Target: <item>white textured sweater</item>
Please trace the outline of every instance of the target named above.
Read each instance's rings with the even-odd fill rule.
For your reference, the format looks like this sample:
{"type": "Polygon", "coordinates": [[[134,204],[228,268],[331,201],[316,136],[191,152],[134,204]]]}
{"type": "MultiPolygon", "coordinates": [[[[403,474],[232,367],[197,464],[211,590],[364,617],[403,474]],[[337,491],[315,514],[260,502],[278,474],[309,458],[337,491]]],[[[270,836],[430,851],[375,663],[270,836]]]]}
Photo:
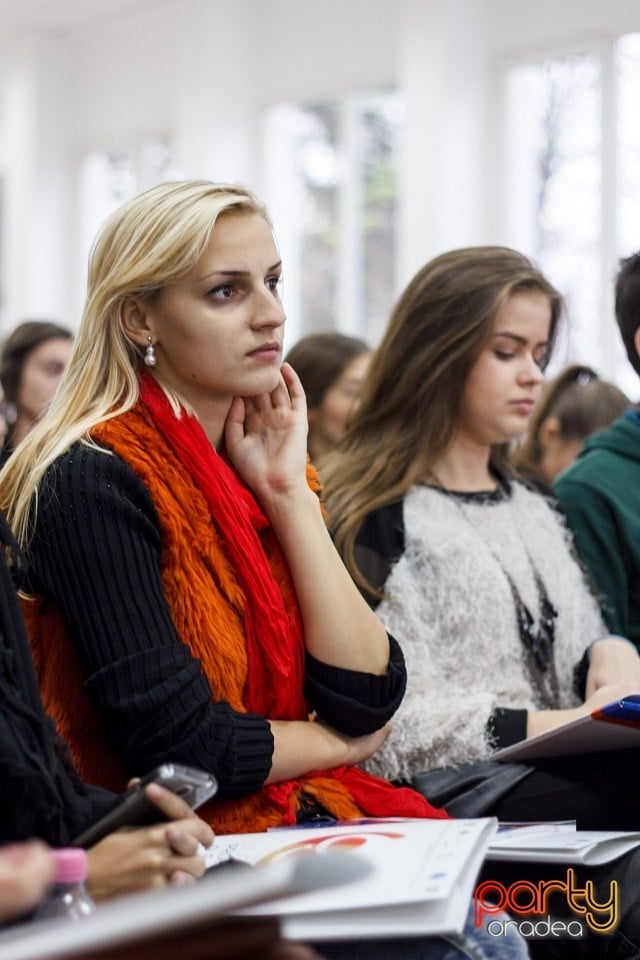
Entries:
{"type": "Polygon", "coordinates": [[[407,663],[408,683],[405,699],[394,717],[391,736],[366,765],[370,771],[388,778],[408,778],[424,770],[484,758],[493,750],[487,723],[495,708],[531,709],[574,706],[579,703],[573,690],[573,670],[588,645],[606,633],[596,601],[573,554],[569,534],[558,511],[541,495],[514,481],[505,498],[478,500],[424,486],[412,487],[403,501],[405,551],[389,572],[376,613],[402,646],[407,663]],[[537,622],[540,605],[533,567],[537,571],[556,610],[554,655],[559,694],[557,703],[542,703],[527,665],[517,625],[514,600],[505,570],[537,622]]]}

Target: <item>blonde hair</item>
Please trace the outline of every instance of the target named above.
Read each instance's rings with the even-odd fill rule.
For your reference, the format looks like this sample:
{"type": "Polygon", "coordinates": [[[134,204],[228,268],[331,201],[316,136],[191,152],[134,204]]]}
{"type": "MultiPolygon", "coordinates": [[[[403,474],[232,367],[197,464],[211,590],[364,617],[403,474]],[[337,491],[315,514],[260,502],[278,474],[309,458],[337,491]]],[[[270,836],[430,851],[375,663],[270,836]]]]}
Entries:
{"type": "MultiPolygon", "coordinates": [[[[19,446],[0,475],[0,503],[22,545],[27,547],[34,522],[39,484],[48,467],[76,441],[90,442],[90,430],[98,424],[123,413],[136,404],[139,394],[136,372],[141,360],[140,349],[126,336],[122,321],[122,306],[129,298],[148,299],[187,274],[196,265],[209,242],[217,217],[224,213],[247,211],[257,213],[270,223],[265,207],[242,185],[217,184],[203,180],[164,183],[152,187],[118,209],[104,225],[94,245],[89,262],[86,303],[71,358],[49,410],[19,446]]],[[[181,398],[166,391],[176,411],[181,398]]]]}
{"type": "MultiPolygon", "coordinates": [[[[477,358],[491,336],[495,317],[501,307],[516,293],[533,291],[542,293],[549,301],[551,316],[549,351],[553,343],[563,304],[560,295],[529,259],[510,248],[488,246],[452,250],[428,262],[411,280],[395,306],[386,331],[375,353],[360,392],[360,402],[337,449],[323,462],[322,477],[329,522],[339,551],[356,584],[373,591],[356,566],[354,547],[358,530],[369,513],[402,497],[448,447],[457,428],[464,384],[477,358]]],[[[507,450],[495,447],[491,458],[494,468],[505,469],[507,450]]]]}

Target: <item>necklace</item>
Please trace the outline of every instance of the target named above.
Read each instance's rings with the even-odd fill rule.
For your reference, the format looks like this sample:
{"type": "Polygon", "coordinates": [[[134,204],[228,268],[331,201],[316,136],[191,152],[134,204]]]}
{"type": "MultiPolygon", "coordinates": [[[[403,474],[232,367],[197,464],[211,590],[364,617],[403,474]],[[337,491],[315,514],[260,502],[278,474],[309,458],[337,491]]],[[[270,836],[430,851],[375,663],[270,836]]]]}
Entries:
{"type": "Polygon", "coordinates": [[[513,601],[518,634],[525,654],[525,662],[533,684],[543,704],[553,709],[559,705],[559,687],[554,657],[555,623],[558,614],[549,597],[544,583],[523,541],[522,548],[529,564],[537,592],[538,610],[537,624],[529,608],[523,599],[512,577],[497,554],[489,544],[463,506],[464,497],[482,501],[488,509],[489,504],[504,501],[510,497],[510,488],[503,482],[499,483],[497,490],[482,494],[457,494],[444,488],[435,474],[429,473],[435,482],[434,489],[446,496],[489,553],[499,568],[508,585],[513,601]]]}

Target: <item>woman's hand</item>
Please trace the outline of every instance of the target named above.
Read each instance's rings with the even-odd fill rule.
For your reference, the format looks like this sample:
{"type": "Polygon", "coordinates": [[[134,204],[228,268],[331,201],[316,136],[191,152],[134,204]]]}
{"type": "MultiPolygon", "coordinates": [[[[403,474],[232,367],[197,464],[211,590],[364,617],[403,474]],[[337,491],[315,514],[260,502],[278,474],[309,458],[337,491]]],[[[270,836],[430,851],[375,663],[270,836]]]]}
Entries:
{"type": "Polygon", "coordinates": [[[39,841],[34,840],[24,843],[8,845],[0,850],[0,922],[17,917],[35,908],[42,898],[48,885],[52,882],[55,870],[55,866],[48,847],[39,841]]]}
{"type": "Polygon", "coordinates": [[[205,863],[199,852],[200,845],[209,846],[213,841],[213,830],[195,814],[181,798],[157,784],[150,784],[144,791],[163,814],[172,821],[142,828],[127,828],[114,832],[89,850],[89,865],[88,888],[93,897],[98,900],[126,892],[162,886],[171,883],[190,882],[204,873],[205,863]]]}
{"type": "Polygon", "coordinates": [[[270,784],[303,775],[312,770],[325,770],[344,765],[355,765],[367,759],[384,743],[391,731],[391,723],[370,734],[358,737],[350,737],[319,721],[281,721],[269,720],[274,742],[272,766],[266,783],[270,784]]]}
{"type": "Polygon", "coordinates": [[[614,684],[623,684],[627,688],[627,693],[640,693],[640,657],[637,650],[628,642],[622,639],[614,637],[607,637],[592,644],[589,654],[589,665],[586,684],[586,695],[587,699],[600,688],[614,684]]]}
{"type": "Polygon", "coordinates": [[[603,685],[596,690],[585,700],[584,704],[577,708],[579,716],[588,715],[594,711],[610,703],[617,701],[634,694],[638,694],[640,691],[634,683],[622,682],[603,685]]]}
{"type": "Polygon", "coordinates": [[[235,398],[226,420],[225,433],[227,453],[238,473],[255,494],[268,517],[287,559],[302,616],[306,648],[315,658],[334,666],[381,675],[388,669],[389,644],[386,632],[374,612],[369,609],[343,564],[327,531],[319,500],[307,484],[306,473],[307,418],[304,392],[298,376],[288,364],[282,364],[280,383],[270,394],[243,400],[235,398]]]}
{"type": "Polygon", "coordinates": [[[288,364],[283,364],[279,383],[271,393],[249,398],[235,398],[226,420],[225,431],[226,451],[237,472],[256,495],[268,514],[272,498],[295,491],[306,491],[306,438],[308,429],[306,403],[303,388],[297,375],[288,364]]]}
{"type": "Polygon", "coordinates": [[[527,722],[527,738],[545,732],[570,721],[590,714],[594,711],[609,703],[622,699],[632,694],[639,692],[637,687],[632,684],[620,683],[601,686],[588,697],[584,703],[574,708],[555,710],[529,711],[527,722]]]}

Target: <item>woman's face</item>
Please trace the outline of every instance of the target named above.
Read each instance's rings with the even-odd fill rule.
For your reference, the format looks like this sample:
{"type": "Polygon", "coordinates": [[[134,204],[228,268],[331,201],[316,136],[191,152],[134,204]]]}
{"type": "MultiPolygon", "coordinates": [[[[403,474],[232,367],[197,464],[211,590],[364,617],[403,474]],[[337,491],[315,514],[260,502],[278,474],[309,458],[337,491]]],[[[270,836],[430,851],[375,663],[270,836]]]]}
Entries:
{"type": "Polygon", "coordinates": [[[59,337],[46,340],[30,351],[25,358],[19,385],[16,404],[19,416],[32,422],[38,420],[47,410],[70,358],[72,347],[72,339],[59,337]]]}
{"type": "Polygon", "coordinates": [[[223,214],[218,218],[209,243],[200,260],[187,276],[163,289],[156,299],[142,304],[147,326],[155,342],[156,370],[162,379],[198,411],[214,402],[227,408],[234,396],[253,396],[273,390],[279,377],[285,316],[280,296],[281,261],[271,229],[262,216],[252,212],[223,214]]]}
{"type": "Polygon", "coordinates": [[[371,351],[366,351],[352,359],[343,370],[338,378],[325,393],[319,406],[309,411],[309,448],[312,458],[324,455],[334,448],[344,433],[348,419],[357,404],[359,392],[371,359],[371,351]]]}
{"type": "Polygon", "coordinates": [[[464,388],[460,414],[459,433],[475,444],[486,446],[507,442],[521,435],[525,430],[539,395],[544,376],[542,371],[547,355],[551,321],[551,308],[546,295],[536,291],[523,291],[515,294],[500,308],[494,321],[491,338],[480,354],[468,377],[464,388]]]}

